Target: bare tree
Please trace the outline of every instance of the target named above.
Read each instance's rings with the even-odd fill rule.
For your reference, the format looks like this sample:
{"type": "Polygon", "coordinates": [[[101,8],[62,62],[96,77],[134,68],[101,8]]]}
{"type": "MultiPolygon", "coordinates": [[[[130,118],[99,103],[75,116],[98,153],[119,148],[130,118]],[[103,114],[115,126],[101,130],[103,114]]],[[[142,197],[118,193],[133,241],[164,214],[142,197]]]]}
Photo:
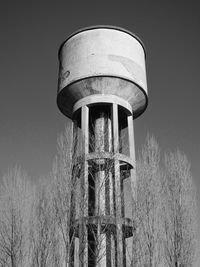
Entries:
{"type": "Polygon", "coordinates": [[[32,225],[30,234],[32,266],[36,266],[41,267],[50,266],[54,267],[65,266],[65,267],[72,266],[76,228],[75,213],[76,208],[75,205],[75,198],[77,189],[76,184],[79,167],[73,156],[73,143],[72,138],[71,125],[65,128],[65,132],[58,137],[57,144],[57,153],[50,176],[38,186],[37,194],[35,199],[34,212],[32,218],[32,225]]]}
{"type": "Polygon", "coordinates": [[[3,177],[3,181],[1,185],[0,194],[0,262],[1,266],[6,266],[16,267],[27,266],[28,262],[28,248],[29,244],[28,241],[29,223],[31,208],[32,198],[33,196],[32,191],[27,175],[18,168],[16,167],[3,177]]]}
{"type": "Polygon", "coordinates": [[[65,128],[65,132],[58,137],[57,144],[57,154],[53,166],[52,171],[48,178],[42,180],[42,182],[38,184],[36,191],[35,200],[32,211],[32,217],[30,231],[30,256],[31,262],[30,266],[39,267],[51,266],[55,267],[66,266],[64,267],[73,266],[74,258],[75,239],[78,229],[78,210],[76,213],[76,209],[80,210],[78,206],[80,195],[78,178],[82,168],[81,164],[82,160],[77,157],[76,153],[80,155],[76,148],[76,142],[72,140],[72,129],[70,124],[65,128]]]}
{"type": "MultiPolygon", "coordinates": [[[[58,150],[51,175],[36,186],[31,185],[26,174],[17,167],[4,176],[0,189],[0,267],[23,267],[27,266],[38,267],[63,267],[76,266],[80,258],[81,253],[85,253],[83,241],[87,239],[89,257],[95,266],[107,264],[109,258],[113,266],[115,255],[109,255],[106,246],[110,244],[112,254],[116,249],[116,242],[113,227],[115,223],[116,199],[114,192],[114,166],[115,155],[112,151],[111,133],[102,127],[103,132],[90,141],[90,149],[94,156],[88,161],[88,201],[83,201],[81,185],[80,181],[84,171],[84,165],[86,161],[81,152],[81,140],[78,144],[77,135],[72,141],[72,129],[70,124],[58,139],[58,150]],[[80,219],[86,220],[87,236],[81,239],[80,219]],[[82,219],[84,212],[80,209],[87,210],[88,216],[82,219]]],[[[136,198],[133,203],[133,239],[132,246],[128,242],[130,262],[130,266],[139,267],[155,267],[159,266],[178,267],[188,267],[192,266],[195,253],[195,222],[196,201],[189,164],[185,155],[179,152],[166,154],[165,159],[165,168],[161,168],[159,146],[153,137],[148,136],[146,143],[143,147],[137,163],[137,179],[136,198]]],[[[122,214],[125,208],[122,203],[122,214]]],[[[123,203],[124,195],[120,196],[123,203]]]]}
{"type": "Polygon", "coordinates": [[[160,215],[161,207],[160,205],[161,201],[161,187],[160,178],[161,174],[159,165],[160,161],[160,153],[159,148],[157,143],[153,137],[148,136],[146,142],[146,143],[143,147],[137,163],[137,196],[136,203],[134,203],[133,216],[134,223],[135,227],[133,234],[133,255],[132,266],[142,266],[155,267],[160,265],[161,259],[160,247],[161,243],[161,219],[160,215]]]}
{"type": "Polygon", "coordinates": [[[60,267],[58,241],[56,230],[55,216],[53,208],[52,209],[53,203],[51,193],[51,180],[48,185],[46,181],[38,185],[37,191],[35,195],[35,201],[32,210],[32,218],[30,226],[30,238],[29,236],[30,242],[30,266],[38,267],[53,266],[60,267]]]}
{"type": "Polygon", "coordinates": [[[185,155],[179,152],[174,153],[170,153],[165,156],[165,168],[162,168],[160,161],[160,154],[158,146],[154,138],[148,136],[146,144],[143,148],[137,164],[137,200],[134,204],[133,215],[135,226],[133,249],[133,255],[132,266],[157,266],[180,267],[192,266],[195,255],[195,228],[197,220],[195,215],[196,211],[196,201],[192,178],[190,171],[190,165],[185,155]]]}
{"type": "Polygon", "coordinates": [[[81,161],[76,154],[80,154],[77,150],[77,137],[75,136],[73,141],[72,132],[72,124],[67,126],[64,133],[60,135],[57,141],[58,147],[57,151],[57,155],[54,164],[52,174],[53,181],[52,186],[53,205],[52,207],[54,211],[56,228],[59,237],[60,251],[60,257],[65,266],[72,266],[74,262],[74,255],[75,239],[78,229],[78,212],[79,208],[77,204],[79,196],[79,177],[81,170],[81,161]]]}
{"type": "Polygon", "coordinates": [[[190,165],[185,155],[178,151],[175,153],[170,153],[165,156],[165,171],[163,203],[163,220],[164,242],[164,252],[165,266],[174,267],[188,267],[193,265],[193,260],[195,256],[195,212],[195,193],[193,185],[192,178],[190,171],[190,165]]]}

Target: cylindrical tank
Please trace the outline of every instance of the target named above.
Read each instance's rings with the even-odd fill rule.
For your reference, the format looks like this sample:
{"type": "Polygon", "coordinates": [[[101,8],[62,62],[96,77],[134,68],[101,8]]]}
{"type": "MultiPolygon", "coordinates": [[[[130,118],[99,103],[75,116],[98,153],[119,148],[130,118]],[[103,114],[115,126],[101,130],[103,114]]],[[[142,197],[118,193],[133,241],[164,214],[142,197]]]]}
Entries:
{"type": "Polygon", "coordinates": [[[72,118],[74,104],[86,97],[93,95],[115,96],[123,99],[129,103],[132,109],[134,118],[138,117],[145,109],[147,105],[147,88],[145,62],[145,51],[142,42],[133,34],[123,29],[114,27],[102,26],[84,29],[71,35],[61,46],[59,52],[59,58],[60,64],[57,102],[61,112],[70,118],[72,118]]]}

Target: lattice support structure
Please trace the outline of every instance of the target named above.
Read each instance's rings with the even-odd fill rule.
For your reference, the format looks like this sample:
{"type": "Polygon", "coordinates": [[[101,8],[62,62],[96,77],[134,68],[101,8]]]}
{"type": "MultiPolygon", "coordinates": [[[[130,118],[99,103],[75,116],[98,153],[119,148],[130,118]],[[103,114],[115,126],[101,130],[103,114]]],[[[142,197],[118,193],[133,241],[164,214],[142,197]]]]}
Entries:
{"type": "MultiPolygon", "coordinates": [[[[84,163],[80,165],[82,169],[80,177],[80,190],[81,202],[77,227],[79,251],[79,260],[80,266],[126,266],[126,248],[125,239],[131,236],[133,231],[133,227],[131,219],[125,217],[124,206],[124,201],[123,180],[128,178],[134,181],[134,177],[130,175],[135,168],[133,127],[131,110],[127,109],[127,105],[123,106],[113,101],[109,96],[106,103],[104,95],[103,102],[99,101],[98,104],[92,102],[92,96],[78,105],[78,109],[74,111],[74,123],[80,127],[83,142],[80,160],[84,163]],[[127,155],[123,154],[120,147],[120,133],[125,125],[127,125],[128,138],[127,155]],[[120,123],[120,118],[123,118],[123,123],[120,123]]],[[[77,136],[77,132],[73,133],[77,136]]]]}

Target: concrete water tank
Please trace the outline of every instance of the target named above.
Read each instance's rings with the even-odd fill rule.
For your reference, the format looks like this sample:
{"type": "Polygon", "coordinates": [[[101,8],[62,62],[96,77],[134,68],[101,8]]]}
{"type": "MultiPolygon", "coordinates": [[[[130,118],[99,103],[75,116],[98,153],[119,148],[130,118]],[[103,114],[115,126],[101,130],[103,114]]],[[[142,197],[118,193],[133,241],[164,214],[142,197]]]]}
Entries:
{"type": "Polygon", "coordinates": [[[62,113],[71,118],[73,113],[77,107],[73,106],[79,101],[93,95],[98,96],[102,95],[120,98],[130,105],[134,118],[138,117],[145,109],[147,105],[147,88],[145,62],[145,50],[143,45],[139,38],[134,35],[130,32],[120,28],[104,26],[99,26],[83,29],[73,34],[66,40],[62,44],[59,51],[59,61],[60,63],[59,74],[58,95],[57,100],[58,106],[62,113]]]}

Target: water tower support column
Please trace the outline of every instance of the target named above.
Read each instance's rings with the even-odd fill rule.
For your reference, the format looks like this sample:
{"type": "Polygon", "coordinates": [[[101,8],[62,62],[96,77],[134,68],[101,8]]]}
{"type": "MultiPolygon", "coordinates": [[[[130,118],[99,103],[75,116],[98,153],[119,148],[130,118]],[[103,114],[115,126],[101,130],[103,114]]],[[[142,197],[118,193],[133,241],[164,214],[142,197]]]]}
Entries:
{"type": "Polygon", "coordinates": [[[122,230],[121,215],[122,217],[121,210],[121,191],[120,170],[119,161],[116,157],[116,153],[120,152],[119,151],[119,134],[118,115],[118,105],[114,103],[112,105],[112,112],[113,132],[113,143],[114,147],[113,147],[115,158],[114,163],[114,167],[115,187],[115,193],[116,223],[116,228],[117,256],[117,266],[123,266],[122,261],[123,257],[122,252],[123,251],[122,246],[122,230]]]}
{"type": "Polygon", "coordinates": [[[88,264],[88,230],[86,224],[87,224],[86,220],[88,217],[88,162],[86,159],[86,157],[89,151],[89,110],[87,106],[83,106],[81,109],[81,121],[82,139],[83,149],[82,147],[83,153],[83,158],[82,162],[83,162],[82,172],[80,183],[81,188],[80,192],[81,196],[80,207],[80,214],[79,233],[79,251],[80,265],[81,267],[89,265],[88,264]]]}
{"type": "Polygon", "coordinates": [[[131,169],[131,184],[133,196],[133,198],[137,197],[135,196],[136,180],[136,172],[135,152],[134,134],[134,132],[133,118],[132,114],[128,116],[128,131],[129,147],[129,151],[130,157],[132,160],[134,164],[134,168],[131,169]]]}

